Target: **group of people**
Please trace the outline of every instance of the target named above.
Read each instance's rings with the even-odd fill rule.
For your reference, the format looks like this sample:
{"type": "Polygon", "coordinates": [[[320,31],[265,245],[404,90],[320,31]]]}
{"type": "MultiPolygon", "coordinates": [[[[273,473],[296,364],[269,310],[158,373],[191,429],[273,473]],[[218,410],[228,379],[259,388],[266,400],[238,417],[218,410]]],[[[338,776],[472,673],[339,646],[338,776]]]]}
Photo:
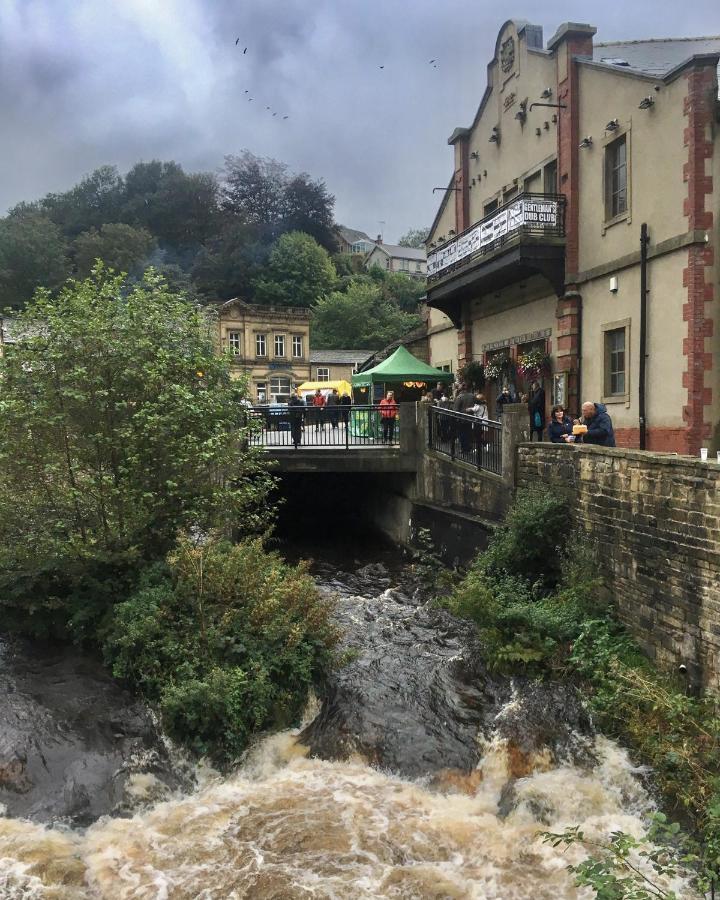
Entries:
{"type": "MultiPolygon", "coordinates": [[[[304,400],[297,390],[291,396],[288,402],[288,412],[292,444],[297,449],[302,440],[302,432],[306,421],[315,427],[315,431],[320,432],[327,423],[336,430],[341,422],[346,428],[349,423],[349,417],[352,400],[348,393],[339,394],[338,389],[334,388],[325,395],[319,388],[304,400]]],[[[395,434],[395,427],[399,408],[391,389],[379,403],[383,442],[393,443],[395,434]]]]}
{"type": "MultiPolygon", "coordinates": [[[[557,405],[552,408],[549,423],[545,417],[545,392],[539,379],[531,383],[529,393],[518,396],[510,386],[504,384],[495,402],[495,419],[501,420],[505,404],[524,403],[528,411],[530,440],[547,440],[554,443],[580,443],[611,447],[616,446],[612,422],[604,404],[588,401],[583,403],[580,417],[572,418],[565,407],[557,405]]],[[[450,388],[438,383],[435,390],[427,392],[420,402],[472,415],[481,420],[490,419],[489,408],[485,395],[480,392],[473,392],[467,384],[460,382],[452,394],[450,388]]],[[[462,428],[459,434],[462,443],[462,428]]]]}

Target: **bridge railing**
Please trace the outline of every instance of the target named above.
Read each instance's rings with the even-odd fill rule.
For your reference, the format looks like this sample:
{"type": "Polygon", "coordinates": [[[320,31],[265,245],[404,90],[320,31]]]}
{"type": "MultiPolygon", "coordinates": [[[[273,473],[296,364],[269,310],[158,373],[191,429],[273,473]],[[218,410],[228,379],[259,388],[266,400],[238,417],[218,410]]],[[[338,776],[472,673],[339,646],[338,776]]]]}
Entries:
{"type": "Polygon", "coordinates": [[[448,455],[451,459],[463,461],[476,467],[500,475],[502,474],[502,423],[492,420],[480,419],[475,416],[435,406],[428,408],[428,449],[448,455]]]}
{"type": "Polygon", "coordinates": [[[248,407],[248,414],[251,425],[249,443],[255,446],[262,446],[273,449],[290,448],[330,448],[350,450],[373,445],[399,447],[399,417],[390,419],[383,416],[379,405],[353,405],[327,407],[297,406],[278,404],[248,407]]]}

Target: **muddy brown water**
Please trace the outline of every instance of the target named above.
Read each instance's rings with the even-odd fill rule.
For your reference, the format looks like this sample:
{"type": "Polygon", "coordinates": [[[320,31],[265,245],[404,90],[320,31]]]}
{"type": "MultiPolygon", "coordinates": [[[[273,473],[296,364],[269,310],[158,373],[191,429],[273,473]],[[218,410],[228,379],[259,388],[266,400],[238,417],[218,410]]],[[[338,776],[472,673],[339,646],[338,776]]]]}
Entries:
{"type": "MultiPolygon", "coordinates": [[[[262,738],[232,774],[221,774],[207,766],[195,765],[193,786],[160,784],[162,772],[136,771],[126,780],[124,817],[104,815],[88,826],[0,817],[0,899],[20,900],[260,900],[396,898],[485,898],[495,900],[581,898],[593,896],[574,887],[567,866],[583,857],[578,847],[565,852],[543,843],[538,832],[579,824],[589,836],[605,836],[617,829],[641,835],[653,804],[624,749],[595,733],[583,711],[562,689],[538,691],[525,681],[503,682],[484,673],[471,632],[408,588],[407,571],[391,557],[369,567],[346,558],[344,573],[336,560],[317,564],[314,571],[325,589],[338,593],[338,620],[353,651],[351,662],[331,679],[299,728],[262,738]]],[[[688,888],[676,884],[680,897],[693,897],[688,888]]]]}

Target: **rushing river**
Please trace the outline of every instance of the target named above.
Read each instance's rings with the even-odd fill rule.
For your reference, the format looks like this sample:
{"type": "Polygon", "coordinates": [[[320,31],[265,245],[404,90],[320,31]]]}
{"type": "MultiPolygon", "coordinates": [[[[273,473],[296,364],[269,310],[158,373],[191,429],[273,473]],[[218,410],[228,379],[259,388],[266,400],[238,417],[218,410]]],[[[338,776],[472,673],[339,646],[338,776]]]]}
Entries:
{"type": "MultiPolygon", "coordinates": [[[[338,618],[346,632],[351,661],[328,686],[322,712],[308,728],[272,735],[257,743],[237,771],[228,776],[198,765],[193,788],[163,785],[165,799],[158,800],[158,780],[152,772],[135,772],[128,780],[123,818],[104,816],[87,827],[42,824],[19,818],[0,818],[0,898],[13,900],[102,898],[106,900],[292,900],[296,898],[482,898],[551,900],[593,896],[576,889],[565,867],[583,856],[577,847],[565,852],[543,843],[537,833],[580,823],[587,835],[606,836],[617,828],[640,835],[652,804],[625,751],[594,733],[583,712],[566,696],[552,697],[525,684],[496,682],[476,668],[471,633],[444,613],[398,591],[391,570],[376,565],[345,576],[330,566],[318,569],[319,581],[339,594],[338,618]],[[541,715],[572,721],[539,722],[541,715]],[[135,799],[128,817],[128,795],[135,799]]],[[[317,707],[308,711],[307,723],[316,717],[317,707]]]]}

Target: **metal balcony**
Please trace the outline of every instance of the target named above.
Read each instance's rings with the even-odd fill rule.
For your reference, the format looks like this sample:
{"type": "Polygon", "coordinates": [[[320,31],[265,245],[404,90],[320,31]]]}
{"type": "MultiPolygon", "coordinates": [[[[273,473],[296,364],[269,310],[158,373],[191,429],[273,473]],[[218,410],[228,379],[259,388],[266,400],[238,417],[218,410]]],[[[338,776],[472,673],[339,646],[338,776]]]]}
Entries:
{"type": "Polygon", "coordinates": [[[429,255],[427,261],[428,305],[444,312],[459,326],[461,302],[467,298],[479,296],[539,274],[546,277],[559,297],[564,289],[565,235],[565,196],[555,194],[524,194],[519,195],[500,207],[429,255]]]}

